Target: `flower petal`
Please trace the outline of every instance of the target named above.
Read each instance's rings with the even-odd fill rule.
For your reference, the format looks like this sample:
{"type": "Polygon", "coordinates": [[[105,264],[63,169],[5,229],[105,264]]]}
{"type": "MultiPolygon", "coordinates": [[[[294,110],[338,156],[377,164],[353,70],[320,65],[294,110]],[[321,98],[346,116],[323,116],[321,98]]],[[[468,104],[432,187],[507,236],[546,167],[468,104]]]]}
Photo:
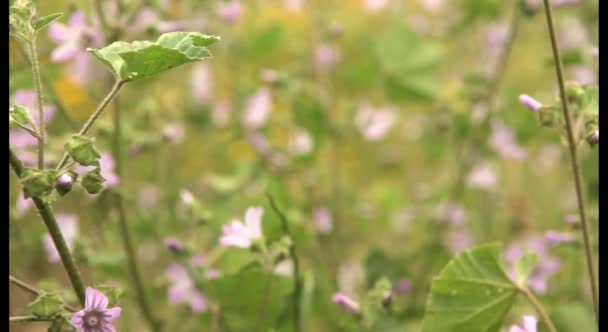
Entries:
{"type": "Polygon", "coordinates": [[[86,292],[85,305],[85,309],[90,311],[95,310],[102,310],[107,308],[108,302],[108,298],[103,294],[97,290],[91,287],[87,287],[86,292]]]}
{"type": "Polygon", "coordinates": [[[253,238],[258,238],[262,237],[261,224],[262,216],[264,212],[263,208],[259,207],[251,207],[246,210],[245,223],[247,228],[250,234],[253,238]]]}
{"type": "Polygon", "coordinates": [[[80,310],[82,311],[77,312],[72,316],[71,321],[71,322],[76,328],[81,329],[83,328],[83,319],[85,314],[85,310],[80,310]]]}
{"type": "Polygon", "coordinates": [[[117,332],[115,328],[112,325],[108,324],[107,324],[102,327],[102,331],[100,332],[117,332]]]}
{"type": "Polygon", "coordinates": [[[48,37],[52,40],[56,42],[65,42],[72,39],[74,34],[65,24],[59,23],[54,23],[49,26],[48,33],[48,37]]]}
{"type": "Polygon", "coordinates": [[[112,322],[119,317],[120,317],[122,309],[119,307],[113,307],[115,308],[111,308],[104,311],[104,319],[108,324],[112,322]]]}
{"type": "Polygon", "coordinates": [[[80,50],[80,48],[77,43],[70,42],[63,44],[54,50],[51,55],[51,60],[54,62],[66,62],[70,60],[76,56],[80,50]]]}
{"type": "Polygon", "coordinates": [[[538,320],[536,317],[532,316],[524,316],[523,319],[524,323],[523,324],[524,329],[528,332],[536,332],[537,330],[537,324],[538,320]]]}

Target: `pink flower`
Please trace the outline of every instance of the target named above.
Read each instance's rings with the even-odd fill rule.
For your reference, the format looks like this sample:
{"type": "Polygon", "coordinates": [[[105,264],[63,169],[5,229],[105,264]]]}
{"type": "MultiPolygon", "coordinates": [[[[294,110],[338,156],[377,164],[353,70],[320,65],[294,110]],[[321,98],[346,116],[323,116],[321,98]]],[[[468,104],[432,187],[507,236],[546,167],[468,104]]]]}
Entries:
{"type": "Polygon", "coordinates": [[[497,182],[497,176],[495,171],[490,165],[486,164],[480,164],[472,169],[467,178],[467,184],[472,187],[478,188],[484,190],[491,190],[496,186],[497,182]]]}
{"type": "Polygon", "coordinates": [[[332,298],[333,302],[341,306],[346,310],[354,314],[358,314],[360,311],[360,307],[359,303],[356,302],[346,295],[342,293],[335,293],[332,298]]]}
{"type": "Polygon", "coordinates": [[[536,332],[537,330],[537,318],[532,316],[524,316],[523,319],[523,327],[518,326],[516,325],[512,325],[509,331],[510,332],[536,332]]]}
{"type": "Polygon", "coordinates": [[[543,104],[526,94],[523,94],[519,96],[519,101],[525,106],[529,109],[534,112],[538,112],[543,108],[543,104]]]}
{"type": "Polygon", "coordinates": [[[241,119],[244,126],[249,129],[256,129],[262,127],[268,120],[271,114],[272,108],[272,96],[269,88],[264,87],[259,89],[256,93],[247,98],[245,109],[241,119]]]}
{"type": "Polygon", "coordinates": [[[555,246],[574,242],[576,238],[575,238],[574,234],[570,233],[553,231],[554,230],[550,230],[545,233],[545,238],[550,245],[555,246]]]}
{"type": "Polygon", "coordinates": [[[370,141],[378,141],[385,137],[385,136],[395,124],[397,117],[397,110],[392,107],[373,108],[366,104],[362,104],[359,109],[359,110],[355,116],[355,124],[365,138],[370,141]]]}
{"type": "Polygon", "coordinates": [[[313,213],[313,222],[316,227],[317,231],[321,234],[326,234],[330,233],[333,229],[333,218],[331,212],[328,208],[317,208],[313,213]]]}
{"type": "MultiPolygon", "coordinates": [[[[35,91],[31,90],[20,89],[15,91],[14,97],[13,99],[14,103],[20,105],[24,107],[28,110],[34,121],[38,126],[39,122],[39,119],[37,103],[37,95],[35,91]]],[[[43,107],[43,114],[45,122],[48,123],[52,120],[56,112],[56,108],[52,105],[45,104],[43,107]]]]}
{"type": "MultiPolygon", "coordinates": [[[[78,234],[78,219],[76,215],[57,214],[56,218],[57,222],[66,242],[66,244],[71,251],[78,234]]],[[[42,239],[43,243],[47,256],[48,261],[52,263],[57,263],[61,260],[60,256],[50,235],[51,234],[46,233],[42,239]]]]}
{"type": "Polygon", "coordinates": [[[328,44],[322,44],[316,48],[316,56],[318,65],[324,69],[328,69],[336,65],[340,60],[340,55],[338,50],[334,47],[328,44]]]}
{"type": "Polygon", "coordinates": [[[289,148],[290,152],[294,155],[304,155],[308,154],[312,151],[314,144],[313,139],[309,133],[305,130],[299,128],[294,131],[289,140],[289,148]]]}
{"type": "Polygon", "coordinates": [[[472,235],[465,227],[460,229],[454,230],[449,233],[447,237],[447,241],[446,245],[453,254],[456,254],[464,250],[473,246],[474,244],[474,240],[472,235]]]}
{"type": "Polygon", "coordinates": [[[466,210],[460,205],[452,203],[451,203],[446,206],[446,218],[451,224],[456,225],[461,225],[464,223],[466,216],[466,210]]]}
{"type": "Polygon", "coordinates": [[[198,313],[207,311],[208,305],[208,301],[206,296],[197,289],[194,282],[185,267],[179,264],[172,264],[167,270],[165,274],[171,284],[168,291],[169,302],[173,304],[189,303],[192,311],[198,313]]]}
{"type": "Polygon", "coordinates": [[[583,65],[577,65],[572,68],[574,77],[576,81],[582,85],[591,85],[596,84],[597,80],[596,76],[596,72],[591,67],[583,65]]]}
{"type": "Polygon", "coordinates": [[[217,15],[225,22],[229,24],[233,24],[239,21],[243,14],[244,10],[242,5],[240,1],[236,0],[231,0],[229,1],[220,3],[217,8],[217,15]]]}
{"type": "Polygon", "coordinates": [[[253,241],[263,238],[261,226],[262,216],[264,212],[263,208],[259,207],[249,207],[245,214],[245,224],[238,220],[233,220],[230,225],[224,225],[223,230],[223,235],[220,240],[220,244],[223,246],[233,246],[243,248],[249,248],[253,243],[253,241]]]}
{"type": "Polygon", "coordinates": [[[174,123],[172,124],[168,124],[163,130],[163,135],[170,143],[174,144],[178,144],[182,142],[183,142],[185,135],[186,128],[185,127],[182,123],[174,123]]]}
{"type": "Polygon", "coordinates": [[[210,64],[203,63],[195,65],[192,71],[190,85],[191,89],[191,93],[196,103],[203,105],[208,104],[211,100],[213,92],[213,80],[211,68],[210,64]]]}
{"type": "Polygon", "coordinates": [[[121,307],[108,308],[108,298],[97,290],[90,287],[86,288],[85,308],[72,316],[71,323],[78,329],[83,332],[116,332],[116,329],[112,326],[112,322],[121,316],[121,307]]]}
{"type": "Polygon", "coordinates": [[[16,213],[20,216],[22,216],[27,212],[34,206],[34,201],[30,198],[25,198],[24,194],[25,193],[21,192],[18,197],[16,203],[15,209],[16,213]]]}
{"type": "Polygon", "coordinates": [[[182,30],[187,28],[186,22],[174,21],[162,21],[159,12],[150,7],[145,7],[140,10],[134,22],[128,30],[130,35],[137,35],[153,29],[156,33],[167,33],[182,30]]]}
{"type": "MultiPolygon", "coordinates": [[[[547,282],[550,277],[559,271],[561,265],[560,261],[556,258],[548,255],[548,247],[549,241],[544,237],[535,236],[527,240],[525,248],[518,244],[513,244],[506,249],[505,256],[505,260],[512,265],[520,258],[524,255],[525,251],[531,251],[538,255],[539,262],[528,278],[528,286],[535,292],[539,294],[545,294],[547,291],[547,282]]],[[[513,267],[511,267],[511,274],[512,278],[516,278],[517,276],[513,267]]]]}
{"type": "Polygon", "coordinates": [[[511,128],[505,126],[501,123],[495,123],[493,126],[493,130],[491,138],[490,143],[497,153],[502,157],[506,159],[521,160],[526,159],[526,151],[522,147],[518,145],[514,132],[511,128]]]}
{"type": "Polygon", "coordinates": [[[49,27],[48,35],[50,39],[60,44],[51,54],[51,61],[61,63],[71,62],[70,69],[72,78],[81,83],[86,82],[90,75],[90,65],[91,57],[86,51],[86,47],[99,47],[103,45],[103,36],[100,30],[87,25],[84,11],[77,11],[71,16],[69,26],[62,23],[52,23],[49,27]]]}
{"type": "Polygon", "coordinates": [[[399,293],[403,294],[411,292],[412,287],[411,283],[408,279],[402,278],[400,279],[399,279],[395,285],[395,290],[399,293]]]}
{"type": "Polygon", "coordinates": [[[190,191],[186,190],[182,190],[180,193],[180,199],[184,205],[192,205],[195,201],[195,199],[193,195],[190,191]]]}
{"type": "Polygon", "coordinates": [[[365,8],[370,12],[375,13],[380,11],[384,9],[388,6],[389,2],[389,0],[363,0],[365,8]]]}

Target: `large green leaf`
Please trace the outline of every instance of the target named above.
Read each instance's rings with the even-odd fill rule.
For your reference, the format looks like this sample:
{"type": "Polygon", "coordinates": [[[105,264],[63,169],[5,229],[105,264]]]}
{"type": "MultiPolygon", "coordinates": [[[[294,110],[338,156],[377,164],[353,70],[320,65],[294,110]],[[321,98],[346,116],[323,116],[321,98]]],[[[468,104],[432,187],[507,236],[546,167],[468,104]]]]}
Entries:
{"type": "Polygon", "coordinates": [[[185,64],[210,58],[212,53],[205,47],[220,40],[220,37],[206,35],[196,32],[187,32],[179,31],[162,34],[156,42],[144,41],[135,41],[130,43],[121,41],[115,42],[101,49],[88,49],[94,56],[107,66],[116,78],[127,81],[131,81],[150,77],[172,68],[185,64]]]}
{"type": "Polygon", "coordinates": [[[422,328],[422,332],[497,332],[513,303],[518,292],[500,263],[501,246],[493,244],[482,246],[464,251],[447,264],[439,276],[434,279],[422,328]]]}
{"type": "Polygon", "coordinates": [[[591,311],[580,304],[576,304],[563,304],[556,307],[550,314],[552,320],[556,326],[557,330],[561,332],[594,332],[598,331],[593,314],[591,311]]]}

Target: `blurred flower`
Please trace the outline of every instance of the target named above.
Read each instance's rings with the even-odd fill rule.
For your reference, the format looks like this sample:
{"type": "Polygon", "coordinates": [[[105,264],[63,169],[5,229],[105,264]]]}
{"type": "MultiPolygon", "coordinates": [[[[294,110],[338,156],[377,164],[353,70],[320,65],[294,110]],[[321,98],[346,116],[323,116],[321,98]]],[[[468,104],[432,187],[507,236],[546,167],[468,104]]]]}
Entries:
{"type": "Polygon", "coordinates": [[[366,9],[370,12],[374,12],[372,13],[378,12],[384,9],[388,6],[389,2],[389,0],[363,0],[364,2],[365,9],[366,9]]]}
{"type": "Polygon", "coordinates": [[[112,324],[121,314],[121,308],[119,307],[108,308],[108,299],[104,294],[93,288],[87,286],[85,296],[85,308],[72,316],[71,323],[78,329],[83,332],[96,332],[105,331],[109,332],[116,331],[112,324]]]}
{"type": "Polygon", "coordinates": [[[283,0],[284,4],[287,10],[292,11],[298,11],[302,10],[306,1],[307,0],[283,0]]]}
{"type": "Polygon", "coordinates": [[[411,283],[408,279],[404,278],[400,278],[396,283],[394,287],[397,293],[403,294],[410,293],[412,289],[412,287],[411,283]]]}
{"type": "Polygon", "coordinates": [[[488,164],[483,163],[473,168],[467,177],[467,183],[469,186],[484,190],[491,190],[496,186],[497,182],[497,175],[494,169],[488,164]]]}
{"type": "Polygon", "coordinates": [[[329,234],[333,229],[333,218],[331,212],[328,208],[318,208],[313,211],[313,222],[317,230],[321,234],[329,234]]]}
{"type": "Polygon", "coordinates": [[[140,209],[145,211],[150,209],[154,207],[158,202],[160,194],[160,190],[157,186],[150,184],[143,186],[139,194],[139,205],[140,209]]]}
{"type": "Polygon", "coordinates": [[[342,293],[335,293],[332,298],[333,302],[341,306],[346,310],[352,313],[357,314],[360,312],[360,305],[356,302],[346,295],[342,293]]]}
{"type": "Polygon", "coordinates": [[[599,58],[599,49],[600,48],[597,47],[593,48],[592,53],[593,56],[597,58],[599,58]]]}
{"type": "Polygon", "coordinates": [[[169,237],[165,239],[164,243],[167,248],[171,251],[175,253],[183,252],[184,248],[184,247],[181,241],[174,237],[169,237]]]}
{"type": "Polygon", "coordinates": [[[208,269],[206,273],[207,280],[208,279],[215,279],[220,277],[221,275],[221,271],[217,269],[208,269]]]}
{"type": "Polygon", "coordinates": [[[340,60],[340,54],[338,50],[333,46],[329,44],[320,44],[316,49],[316,59],[317,63],[320,67],[325,69],[329,69],[335,66],[340,60]]]}
{"type": "Polygon", "coordinates": [[[543,106],[543,104],[528,95],[524,94],[523,94],[519,96],[519,101],[525,106],[529,109],[534,112],[537,112],[541,110],[543,106]]]}
{"type": "Polygon", "coordinates": [[[582,85],[591,85],[596,84],[597,80],[595,70],[589,66],[581,65],[577,65],[572,67],[573,74],[576,81],[582,85]]]}
{"type": "Polygon", "coordinates": [[[595,130],[588,138],[589,143],[593,145],[599,144],[599,130],[595,130]]]}
{"type": "Polygon", "coordinates": [[[10,146],[16,150],[20,150],[28,147],[37,146],[38,140],[33,136],[27,132],[19,129],[10,130],[9,139],[10,146]]]}
{"type": "Polygon", "coordinates": [[[520,146],[517,143],[515,135],[513,129],[512,129],[498,122],[493,125],[492,129],[493,129],[491,138],[490,143],[495,150],[501,157],[506,159],[521,160],[525,159],[527,154],[525,150],[520,146]]]}
{"type": "Polygon", "coordinates": [[[181,143],[184,139],[186,130],[184,125],[181,123],[174,123],[166,126],[163,130],[163,135],[169,142],[173,144],[177,144],[181,143]]]}
{"type": "Polygon", "coordinates": [[[483,37],[483,46],[482,48],[484,56],[485,72],[492,73],[497,65],[501,54],[509,36],[509,25],[503,22],[496,23],[493,23],[485,29],[483,37]]]}
{"type": "Polygon", "coordinates": [[[211,115],[213,123],[218,126],[223,126],[228,123],[230,119],[230,115],[232,107],[230,100],[224,99],[217,101],[211,111],[211,115]]]}
{"type": "Polygon", "coordinates": [[[279,75],[277,71],[272,69],[263,69],[261,72],[260,77],[263,82],[268,83],[276,83],[279,79],[279,75]]]}
{"type": "MultiPolygon", "coordinates": [[[[39,124],[39,117],[37,103],[37,95],[35,91],[23,89],[18,89],[20,90],[16,90],[13,98],[13,102],[26,108],[29,112],[32,118],[37,125],[39,124]]],[[[47,104],[43,104],[43,113],[44,119],[47,124],[52,120],[56,112],[55,106],[47,104]]]]}
{"type": "Polygon", "coordinates": [[[466,216],[466,211],[461,205],[454,203],[449,203],[445,208],[447,221],[454,225],[461,225],[464,223],[466,216]]]}
{"type": "Polygon", "coordinates": [[[574,242],[576,239],[573,233],[561,232],[550,230],[545,233],[545,238],[547,241],[549,245],[555,246],[574,242]]]}
{"type": "MultiPolygon", "coordinates": [[[[107,189],[112,188],[118,185],[121,179],[114,173],[115,165],[115,161],[110,153],[102,153],[99,161],[100,167],[100,172],[101,176],[105,179],[104,186],[107,189]]],[[[80,175],[93,170],[97,167],[93,166],[83,166],[79,165],[74,167],[74,171],[80,175]]]]}
{"type": "Polygon", "coordinates": [[[533,270],[528,279],[528,286],[534,291],[539,294],[545,294],[547,291],[547,282],[550,277],[559,271],[561,264],[557,258],[548,255],[548,249],[549,242],[545,237],[539,236],[530,237],[524,246],[518,243],[511,244],[505,252],[505,261],[511,265],[511,276],[516,278],[516,273],[513,265],[527,252],[534,252],[538,257],[538,264],[533,270]]]}
{"type": "Polygon", "coordinates": [[[264,87],[259,89],[256,93],[247,98],[244,112],[242,116],[242,124],[249,129],[256,129],[263,126],[269,119],[272,109],[272,96],[269,88],[264,87]]]}
{"type": "Polygon", "coordinates": [[[15,211],[18,216],[22,216],[34,206],[34,201],[30,198],[25,198],[24,193],[22,192],[18,195],[15,207],[15,211]]]}
{"type": "Polygon", "coordinates": [[[161,20],[161,16],[158,11],[150,7],[143,7],[140,11],[134,21],[134,23],[129,26],[128,32],[132,35],[138,35],[152,30],[156,34],[160,34],[184,30],[188,28],[186,23],[181,21],[165,21],[161,20]]]}
{"type": "Polygon", "coordinates": [[[589,39],[585,25],[579,18],[572,16],[568,16],[563,19],[558,26],[558,32],[557,34],[560,47],[566,50],[577,49],[585,47],[589,45],[589,39]]]}
{"type": "Polygon", "coordinates": [[[515,325],[512,325],[509,331],[510,332],[537,332],[537,318],[532,316],[524,316],[523,319],[523,328],[519,326],[515,325]]]}
{"type": "Polygon", "coordinates": [[[191,94],[195,102],[202,105],[206,105],[211,101],[213,93],[213,78],[212,74],[211,65],[204,63],[200,63],[195,65],[192,71],[190,84],[191,90],[191,94]]]}
{"type": "Polygon", "coordinates": [[[207,297],[196,288],[194,283],[187,270],[183,265],[177,264],[172,264],[167,270],[165,275],[170,280],[170,286],[168,292],[169,302],[173,304],[189,303],[193,312],[198,313],[205,312],[208,307],[208,302],[207,297]]]}
{"type": "Polygon", "coordinates": [[[353,260],[340,264],[338,269],[337,282],[340,292],[350,294],[356,294],[359,286],[364,282],[365,278],[365,272],[363,267],[357,260],[353,260]]]}
{"type": "Polygon", "coordinates": [[[71,62],[69,69],[71,78],[82,84],[86,83],[90,76],[90,64],[92,57],[86,50],[89,47],[95,48],[103,46],[103,35],[100,30],[89,25],[87,25],[85,13],[82,11],[76,11],[70,18],[69,26],[58,22],[51,23],[48,30],[49,38],[60,45],[51,53],[51,61],[59,63],[64,63],[71,62]]]}
{"type": "Polygon", "coordinates": [[[242,5],[239,0],[228,0],[230,1],[221,2],[217,7],[217,15],[225,22],[229,24],[233,24],[239,21],[243,14],[244,10],[242,5]]]}
{"type": "Polygon", "coordinates": [[[578,226],[578,216],[573,214],[568,214],[564,217],[564,221],[568,224],[572,226],[578,226]]]}
{"type": "Polygon", "coordinates": [[[305,130],[297,128],[290,137],[289,142],[289,148],[290,152],[294,155],[304,155],[308,154],[312,151],[314,143],[313,139],[309,133],[305,130]]]}
{"type": "Polygon", "coordinates": [[[473,246],[474,244],[474,240],[472,234],[465,228],[459,228],[448,233],[447,238],[446,245],[452,253],[452,254],[456,254],[464,250],[473,246]]]}
{"type": "Polygon", "coordinates": [[[245,223],[243,223],[239,220],[233,220],[231,224],[223,226],[223,235],[220,240],[220,244],[223,246],[233,246],[243,248],[248,248],[252,245],[253,241],[263,238],[261,225],[262,217],[264,211],[262,207],[249,207],[245,214],[245,223]]]}
{"type": "Polygon", "coordinates": [[[390,291],[388,291],[384,293],[382,301],[382,305],[385,306],[389,306],[392,302],[393,297],[393,293],[390,291]]]}
{"type": "MultiPolygon", "coordinates": [[[[76,215],[60,214],[56,214],[56,220],[62,233],[65,240],[66,244],[71,251],[78,234],[78,218],[76,215]]],[[[57,263],[61,261],[60,256],[50,235],[48,233],[43,236],[42,240],[46,252],[48,261],[52,263],[57,263]]]]}
{"type": "Polygon", "coordinates": [[[270,144],[264,135],[254,131],[247,133],[247,139],[248,141],[257,152],[263,155],[267,155],[271,152],[271,148],[270,144]]]}
{"type": "Polygon", "coordinates": [[[375,141],[382,139],[395,124],[397,116],[397,110],[392,107],[373,108],[366,104],[362,104],[359,108],[359,110],[355,116],[355,124],[366,140],[375,141]]]}

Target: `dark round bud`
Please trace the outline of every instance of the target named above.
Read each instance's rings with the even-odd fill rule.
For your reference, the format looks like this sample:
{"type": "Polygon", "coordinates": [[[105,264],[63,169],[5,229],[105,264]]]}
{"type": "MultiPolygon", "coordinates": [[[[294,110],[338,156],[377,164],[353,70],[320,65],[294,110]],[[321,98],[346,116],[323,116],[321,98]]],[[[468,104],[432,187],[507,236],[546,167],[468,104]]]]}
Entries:
{"type": "Polygon", "coordinates": [[[172,252],[176,254],[183,252],[184,248],[182,242],[177,239],[173,237],[165,239],[165,246],[172,252]]]}
{"type": "Polygon", "coordinates": [[[72,175],[68,173],[63,173],[65,174],[60,175],[56,180],[55,188],[60,195],[63,196],[70,192],[72,188],[73,184],[75,180],[75,176],[72,175]]]}
{"type": "Polygon", "coordinates": [[[393,296],[392,292],[388,291],[384,294],[384,296],[382,301],[382,305],[386,307],[391,305],[392,304],[393,296]]]}

